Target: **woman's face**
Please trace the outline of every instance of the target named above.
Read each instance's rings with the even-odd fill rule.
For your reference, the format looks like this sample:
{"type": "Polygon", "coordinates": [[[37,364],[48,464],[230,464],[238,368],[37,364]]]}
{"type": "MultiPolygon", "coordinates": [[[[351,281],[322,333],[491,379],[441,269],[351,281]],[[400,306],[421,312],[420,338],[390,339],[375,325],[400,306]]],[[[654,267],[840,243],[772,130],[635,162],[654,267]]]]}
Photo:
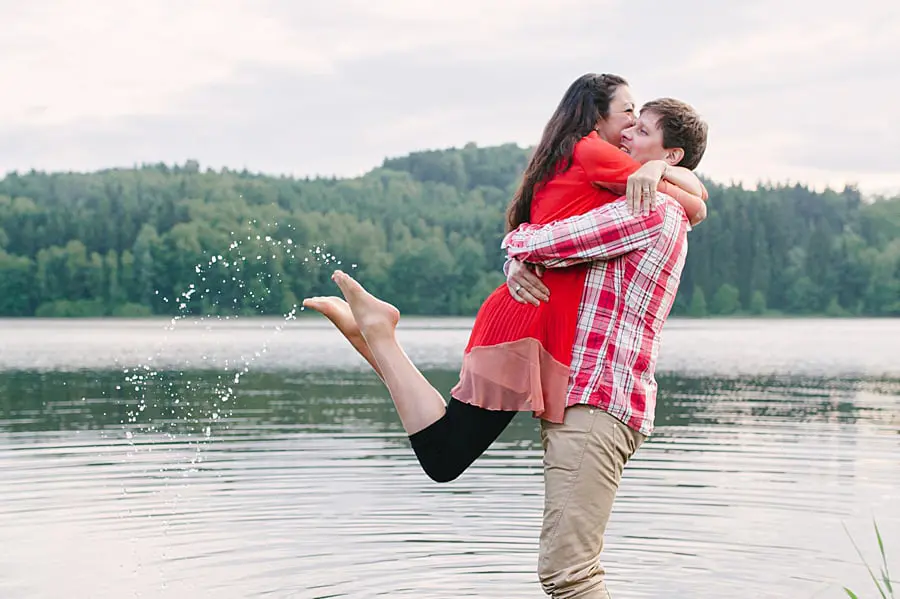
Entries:
{"type": "Polygon", "coordinates": [[[635,124],[635,104],[630,88],[626,85],[617,87],[610,102],[609,116],[602,118],[597,122],[597,130],[600,137],[609,143],[617,147],[621,146],[621,132],[635,124]]]}

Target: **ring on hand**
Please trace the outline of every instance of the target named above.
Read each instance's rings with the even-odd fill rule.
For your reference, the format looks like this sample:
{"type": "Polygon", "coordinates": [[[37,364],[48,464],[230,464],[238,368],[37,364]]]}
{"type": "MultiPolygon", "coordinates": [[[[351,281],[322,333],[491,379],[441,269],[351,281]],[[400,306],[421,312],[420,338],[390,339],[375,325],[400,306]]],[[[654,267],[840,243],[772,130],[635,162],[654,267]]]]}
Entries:
{"type": "Polygon", "coordinates": [[[521,285],[517,285],[515,288],[514,293],[517,295],[522,288],[522,286],[521,285]]]}

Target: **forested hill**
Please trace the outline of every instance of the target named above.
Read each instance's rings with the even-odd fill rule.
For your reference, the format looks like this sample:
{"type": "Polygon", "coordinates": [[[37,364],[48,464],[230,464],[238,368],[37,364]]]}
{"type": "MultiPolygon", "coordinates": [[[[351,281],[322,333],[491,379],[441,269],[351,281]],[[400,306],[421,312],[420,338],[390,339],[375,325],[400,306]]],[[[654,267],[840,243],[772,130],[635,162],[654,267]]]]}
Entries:
{"type": "MultiPolygon", "coordinates": [[[[388,160],[365,176],[351,179],[298,179],[229,171],[203,171],[196,162],[79,174],[38,172],[11,174],[0,181],[0,316],[70,316],[206,313],[276,314],[288,312],[300,297],[335,293],[328,276],[338,261],[371,288],[409,314],[473,314],[483,299],[501,280],[504,209],[526,162],[527,150],[513,145],[485,148],[469,145],[461,149],[422,152],[388,160]]],[[[675,313],[698,315],[748,313],[900,315],[900,198],[865,204],[854,189],[817,193],[801,186],[766,187],[754,191],[710,184],[710,217],[690,234],[690,251],[675,313]]]]}

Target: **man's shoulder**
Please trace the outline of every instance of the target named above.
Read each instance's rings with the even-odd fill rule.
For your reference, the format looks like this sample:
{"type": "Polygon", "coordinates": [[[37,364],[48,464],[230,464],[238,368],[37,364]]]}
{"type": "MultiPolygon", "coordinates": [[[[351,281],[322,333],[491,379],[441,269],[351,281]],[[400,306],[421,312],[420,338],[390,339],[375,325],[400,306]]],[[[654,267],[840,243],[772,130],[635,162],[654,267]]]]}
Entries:
{"type": "Polygon", "coordinates": [[[658,191],[659,204],[666,212],[682,216],[687,219],[686,211],[680,203],[669,195],[658,191]]]}
{"type": "Polygon", "coordinates": [[[667,194],[662,193],[658,193],[659,199],[658,210],[662,210],[663,220],[663,230],[669,230],[674,235],[686,233],[692,229],[684,207],[677,201],[667,194]]]}

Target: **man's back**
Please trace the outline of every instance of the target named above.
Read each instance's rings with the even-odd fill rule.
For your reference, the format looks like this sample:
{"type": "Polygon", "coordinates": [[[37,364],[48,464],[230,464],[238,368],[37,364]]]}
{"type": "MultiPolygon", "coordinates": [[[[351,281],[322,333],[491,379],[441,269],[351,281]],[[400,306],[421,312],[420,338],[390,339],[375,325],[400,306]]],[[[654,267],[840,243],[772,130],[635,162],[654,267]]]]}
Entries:
{"type": "Polygon", "coordinates": [[[652,431],[656,396],[655,369],[661,330],[674,302],[686,256],[688,223],[684,210],[670,197],[660,194],[664,201],[648,216],[632,216],[624,200],[614,202],[580,215],[548,225],[523,225],[505,238],[509,257],[554,268],[591,263],[580,305],[567,394],[567,405],[588,404],[605,410],[638,432],[647,435],[652,431]]]}
{"type": "MultiPolygon", "coordinates": [[[[587,404],[602,408],[632,428],[647,436],[652,432],[657,389],[654,374],[658,355],[661,331],[674,303],[687,252],[687,233],[689,226],[683,210],[674,200],[664,196],[663,204],[644,223],[652,237],[643,247],[629,251],[611,260],[596,261],[591,264],[579,313],[568,394],[568,405],[587,404]]],[[[620,228],[627,231],[637,219],[629,214],[624,202],[616,202],[616,209],[606,215],[620,228]]]]}

